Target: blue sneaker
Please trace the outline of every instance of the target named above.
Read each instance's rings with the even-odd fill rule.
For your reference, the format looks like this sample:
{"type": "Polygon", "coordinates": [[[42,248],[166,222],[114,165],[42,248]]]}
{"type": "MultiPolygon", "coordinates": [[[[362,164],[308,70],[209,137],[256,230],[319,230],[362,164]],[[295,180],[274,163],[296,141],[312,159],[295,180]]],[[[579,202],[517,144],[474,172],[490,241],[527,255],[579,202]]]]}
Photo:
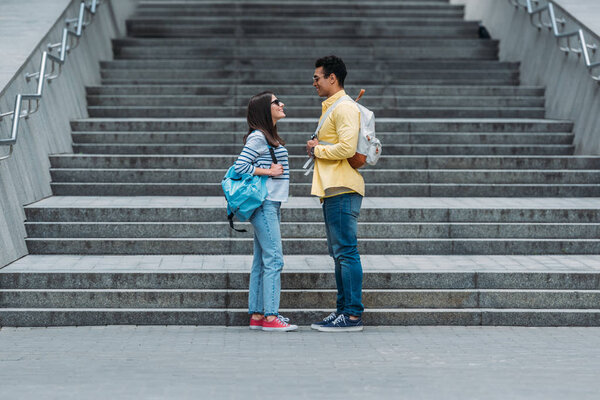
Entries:
{"type": "Polygon", "coordinates": [[[311,324],[311,328],[316,330],[323,326],[328,324],[336,319],[339,316],[335,313],[337,312],[332,312],[326,317],[321,321],[311,324]]]}
{"type": "Polygon", "coordinates": [[[351,320],[347,315],[341,314],[333,321],[318,328],[319,331],[324,332],[354,332],[363,330],[363,325],[361,317],[356,320],[351,320]]]}

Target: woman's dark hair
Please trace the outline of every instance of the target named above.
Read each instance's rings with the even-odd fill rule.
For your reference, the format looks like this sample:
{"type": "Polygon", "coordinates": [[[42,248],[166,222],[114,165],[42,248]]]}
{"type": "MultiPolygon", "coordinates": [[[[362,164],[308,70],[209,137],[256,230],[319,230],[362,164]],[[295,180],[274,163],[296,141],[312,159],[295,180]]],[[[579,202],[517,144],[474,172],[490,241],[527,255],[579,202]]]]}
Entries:
{"type": "Polygon", "coordinates": [[[315,62],[315,68],[323,67],[324,77],[328,77],[332,72],[336,76],[340,87],[344,88],[344,83],[347,73],[346,67],[342,59],[334,55],[324,57],[320,58],[315,62]]]}
{"type": "Polygon", "coordinates": [[[247,112],[247,120],[249,128],[248,132],[243,139],[245,145],[247,138],[253,131],[258,130],[263,133],[267,141],[271,146],[276,147],[280,145],[286,145],[282,138],[278,135],[277,127],[273,123],[271,111],[271,101],[274,94],[268,90],[252,97],[249,102],[247,112]]]}

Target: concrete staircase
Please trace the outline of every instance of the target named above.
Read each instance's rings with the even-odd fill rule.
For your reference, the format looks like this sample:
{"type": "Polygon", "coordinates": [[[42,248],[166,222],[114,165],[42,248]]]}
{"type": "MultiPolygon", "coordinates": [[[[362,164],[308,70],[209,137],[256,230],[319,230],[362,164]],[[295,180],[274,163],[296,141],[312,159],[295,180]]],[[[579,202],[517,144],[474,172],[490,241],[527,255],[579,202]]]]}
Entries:
{"type": "MultiPolygon", "coordinates": [[[[109,324],[244,325],[248,323],[247,306],[248,273],[230,272],[195,272],[96,273],[0,273],[0,316],[4,325],[30,326],[97,325],[109,324]]],[[[553,326],[558,325],[581,326],[596,326],[600,324],[598,274],[562,273],[490,272],[486,273],[456,272],[435,273],[431,272],[366,272],[364,282],[363,300],[369,307],[364,316],[365,323],[375,325],[465,325],[553,326]]],[[[330,272],[287,272],[282,274],[282,293],[281,312],[299,324],[306,325],[319,319],[335,306],[335,282],[330,272]]]]}
{"type": "MultiPolygon", "coordinates": [[[[445,199],[367,198],[362,210],[359,225],[359,247],[362,254],[386,254],[391,255],[414,254],[438,255],[469,254],[523,254],[600,254],[599,236],[600,224],[588,222],[599,220],[600,210],[590,207],[590,203],[573,199],[570,205],[557,206],[552,199],[501,199],[467,198],[465,204],[452,204],[445,199]]],[[[46,201],[27,207],[28,247],[33,254],[109,254],[113,255],[208,254],[252,254],[252,230],[250,225],[242,224],[250,233],[238,233],[230,230],[224,216],[224,199],[216,197],[193,201],[185,198],[161,200],[158,196],[136,204],[126,197],[115,197],[107,201],[85,198],[80,202],[75,199],[64,205],[59,202],[46,201]]],[[[327,255],[327,249],[321,211],[317,200],[292,197],[282,210],[282,229],[284,253],[300,255],[327,255]]]]}
{"type": "MultiPolygon", "coordinates": [[[[574,156],[572,122],[544,118],[544,88],[519,85],[519,64],[498,62],[498,41],[477,38],[478,24],[463,20],[463,8],[441,0],[338,2],[256,0],[252,1],[143,2],[128,23],[129,37],[113,40],[115,60],[101,63],[102,86],[87,87],[89,118],[72,121],[74,153],[51,156],[52,198],[26,207],[29,251],[38,255],[120,256],[125,269],[130,255],[249,255],[252,251],[251,234],[234,233],[227,227],[220,181],[241,150],[247,100],[254,94],[270,88],[285,102],[287,116],[278,126],[290,149],[292,199],[282,211],[284,254],[318,260],[320,271],[286,271],[281,305],[298,323],[307,323],[333,307],[333,283],[318,200],[308,198],[311,180],[299,170],[305,159],[303,148],[320,114],[320,101],[311,85],[314,59],[332,53],[342,56],[348,65],[347,90],[352,95],[365,88],[364,104],[376,113],[378,135],[384,143],[384,155],[376,167],[362,170],[368,188],[359,224],[359,248],[364,257],[399,255],[600,255],[600,157],[574,156]]],[[[247,273],[220,271],[218,262],[213,271],[176,274],[158,271],[117,272],[0,272],[0,325],[173,324],[245,324],[247,273]]],[[[531,272],[525,266],[523,272],[412,272],[369,270],[365,275],[366,322],[376,324],[600,325],[598,272],[564,271],[551,275],[547,270],[531,272]]]]}

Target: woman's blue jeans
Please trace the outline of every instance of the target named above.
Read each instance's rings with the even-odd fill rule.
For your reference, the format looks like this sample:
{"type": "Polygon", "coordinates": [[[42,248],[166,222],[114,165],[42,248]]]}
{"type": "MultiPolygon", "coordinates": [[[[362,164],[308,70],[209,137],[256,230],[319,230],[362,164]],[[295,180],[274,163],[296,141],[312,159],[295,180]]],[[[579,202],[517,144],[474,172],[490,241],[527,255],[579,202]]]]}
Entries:
{"type": "Polygon", "coordinates": [[[284,264],[283,258],[280,225],[280,202],[265,200],[261,206],[251,216],[250,221],[254,228],[254,254],[249,286],[249,314],[278,315],[281,285],[280,274],[284,264]]]}
{"type": "Polygon", "coordinates": [[[325,198],[322,205],[326,229],[329,252],[335,263],[335,275],[337,290],[337,313],[355,316],[361,316],[364,309],[362,302],[362,281],[363,275],[360,257],[357,247],[357,224],[363,197],[356,193],[349,193],[325,198]]]}

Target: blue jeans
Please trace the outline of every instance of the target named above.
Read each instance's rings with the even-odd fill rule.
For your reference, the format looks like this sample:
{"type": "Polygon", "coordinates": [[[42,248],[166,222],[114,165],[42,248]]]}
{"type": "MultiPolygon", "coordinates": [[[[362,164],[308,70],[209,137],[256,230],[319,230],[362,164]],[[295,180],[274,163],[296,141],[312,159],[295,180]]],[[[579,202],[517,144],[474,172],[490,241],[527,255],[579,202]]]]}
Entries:
{"type": "Polygon", "coordinates": [[[266,200],[251,216],[250,221],[254,228],[254,254],[249,286],[249,314],[278,315],[281,285],[280,273],[284,265],[280,227],[280,210],[281,202],[266,200]]]}
{"type": "Polygon", "coordinates": [[[337,290],[337,313],[355,316],[361,316],[364,309],[362,302],[362,267],[357,246],[357,223],[362,201],[362,196],[356,193],[349,193],[323,199],[323,211],[326,229],[329,252],[335,263],[335,275],[337,290]]]}

